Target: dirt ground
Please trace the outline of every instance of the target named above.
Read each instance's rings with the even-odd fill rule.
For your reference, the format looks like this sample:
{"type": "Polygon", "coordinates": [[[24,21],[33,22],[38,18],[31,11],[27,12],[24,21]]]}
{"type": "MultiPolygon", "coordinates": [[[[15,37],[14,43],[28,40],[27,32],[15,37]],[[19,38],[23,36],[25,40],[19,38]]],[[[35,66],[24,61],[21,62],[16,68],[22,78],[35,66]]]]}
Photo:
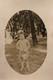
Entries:
{"type": "Polygon", "coordinates": [[[26,66],[25,66],[23,71],[20,71],[21,65],[19,58],[19,54],[17,49],[16,48],[16,42],[14,42],[10,44],[6,44],[5,47],[5,54],[7,61],[12,68],[17,72],[21,74],[25,74],[23,75],[28,74],[30,74],[34,72],[40,68],[44,61],[46,57],[47,53],[47,38],[46,37],[40,38],[39,36],[38,41],[38,45],[34,46],[36,47],[32,46],[32,41],[30,42],[31,44],[31,48],[29,50],[29,55],[28,59],[29,63],[30,71],[27,71],[26,66]]]}

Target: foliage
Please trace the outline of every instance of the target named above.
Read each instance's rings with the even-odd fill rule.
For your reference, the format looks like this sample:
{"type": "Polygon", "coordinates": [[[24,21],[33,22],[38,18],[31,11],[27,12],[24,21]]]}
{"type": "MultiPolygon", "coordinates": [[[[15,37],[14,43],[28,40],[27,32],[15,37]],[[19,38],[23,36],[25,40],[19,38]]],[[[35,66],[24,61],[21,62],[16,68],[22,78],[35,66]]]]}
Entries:
{"type": "Polygon", "coordinates": [[[18,32],[21,28],[24,32],[25,38],[29,36],[31,32],[32,38],[34,45],[37,43],[37,37],[36,36],[40,34],[44,37],[45,36],[47,36],[47,32],[44,24],[41,18],[35,13],[29,10],[22,10],[24,11],[19,11],[19,13],[17,13],[14,15],[12,17],[9,21],[6,27],[6,30],[8,28],[11,32],[12,37],[15,38],[16,35],[18,35],[18,32]]]}

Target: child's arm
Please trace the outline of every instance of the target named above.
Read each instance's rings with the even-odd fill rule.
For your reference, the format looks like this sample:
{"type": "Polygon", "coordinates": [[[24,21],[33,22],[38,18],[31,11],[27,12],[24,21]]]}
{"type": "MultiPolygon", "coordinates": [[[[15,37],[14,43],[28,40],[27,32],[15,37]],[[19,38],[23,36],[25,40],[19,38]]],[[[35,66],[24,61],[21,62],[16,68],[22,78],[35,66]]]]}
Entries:
{"type": "Polygon", "coordinates": [[[25,50],[25,52],[30,48],[30,44],[28,40],[26,41],[27,47],[25,50]]]}
{"type": "Polygon", "coordinates": [[[22,50],[19,45],[19,40],[16,45],[16,48],[21,51],[22,51],[22,50]]]}
{"type": "Polygon", "coordinates": [[[19,42],[17,42],[16,47],[18,50],[19,48],[19,42]]]}

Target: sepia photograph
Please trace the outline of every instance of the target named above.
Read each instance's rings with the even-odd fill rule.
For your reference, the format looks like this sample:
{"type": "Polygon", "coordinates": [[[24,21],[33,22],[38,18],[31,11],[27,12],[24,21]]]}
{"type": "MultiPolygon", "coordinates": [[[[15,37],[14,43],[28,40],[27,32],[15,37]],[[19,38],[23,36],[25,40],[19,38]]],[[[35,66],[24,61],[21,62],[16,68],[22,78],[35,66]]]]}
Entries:
{"type": "Polygon", "coordinates": [[[5,56],[6,58],[8,63],[11,67],[12,68],[17,72],[21,74],[30,74],[34,72],[36,72],[36,70],[38,70],[44,62],[45,59],[47,54],[47,31],[44,23],[42,19],[37,14],[30,10],[24,10],[20,11],[16,13],[11,17],[6,26],[5,31],[5,56]]]}
{"type": "Polygon", "coordinates": [[[53,0],[0,0],[0,80],[53,80],[53,0]]]}

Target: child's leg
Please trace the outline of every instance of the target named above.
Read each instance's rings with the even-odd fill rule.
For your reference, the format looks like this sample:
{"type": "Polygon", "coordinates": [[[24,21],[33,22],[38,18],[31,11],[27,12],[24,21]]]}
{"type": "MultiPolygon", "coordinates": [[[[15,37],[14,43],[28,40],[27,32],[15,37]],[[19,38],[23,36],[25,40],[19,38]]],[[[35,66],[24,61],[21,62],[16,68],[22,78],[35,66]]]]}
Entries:
{"type": "Polygon", "coordinates": [[[21,72],[24,68],[24,61],[21,61],[21,68],[20,70],[21,72]]]}
{"type": "Polygon", "coordinates": [[[26,67],[28,71],[29,69],[29,63],[27,58],[26,63],[26,67]]]}
{"type": "Polygon", "coordinates": [[[19,62],[21,62],[21,51],[19,51],[19,62]]]}
{"type": "Polygon", "coordinates": [[[24,62],[22,58],[22,51],[19,51],[19,62],[21,63],[21,67],[20,71],[22,71],[24,68],[24,62]]]}
{"type": "Polygon", "coordinates": [[[26,54],[27,55],[26,62],[26,66],[27,70],[31,70],[29,68],[29,60],[28,62],[29,51],[27,51],[26,54]]]}

